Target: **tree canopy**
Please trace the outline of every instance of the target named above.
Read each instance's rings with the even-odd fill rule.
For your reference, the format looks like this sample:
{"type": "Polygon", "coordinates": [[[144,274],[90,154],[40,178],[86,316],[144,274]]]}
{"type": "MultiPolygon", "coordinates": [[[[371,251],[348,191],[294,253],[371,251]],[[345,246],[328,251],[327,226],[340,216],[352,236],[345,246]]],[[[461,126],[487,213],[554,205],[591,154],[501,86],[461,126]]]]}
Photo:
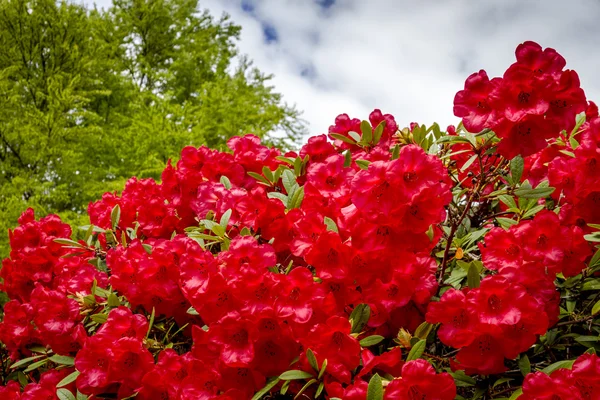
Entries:
{"type": "Polygon", "coordinates": [[[122,188],[124,180],[131,176],[158,178],[167,160],[177,157],[182,147],[190,145],[221,148],[230,137],[252,132],[267,142],[290,148],[297,144],[305,129],[296,109],[287,105],[270,84],[271,77],[258,71],[247,58],[240,54],[236,45],[241,29],[226,16],[216,18],[207,11],[201,11],[197,0],[115,0],[108,10],[91,9],[71,2],[50,0],[5,0],[0,3],[0,171],[0,256],[7,256],[7,229],[13,227],[22,211],[32,205],[38,214],[55,213],[75,225],[88,223],[82,213],[90,200],[97,198],[103,192],[122,188]]]}

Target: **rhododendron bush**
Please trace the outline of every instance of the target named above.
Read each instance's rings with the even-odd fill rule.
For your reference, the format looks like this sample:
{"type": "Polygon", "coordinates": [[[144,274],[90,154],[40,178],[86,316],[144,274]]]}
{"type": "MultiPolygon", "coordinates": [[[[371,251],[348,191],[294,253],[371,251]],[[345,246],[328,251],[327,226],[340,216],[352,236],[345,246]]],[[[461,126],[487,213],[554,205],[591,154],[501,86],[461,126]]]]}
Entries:
{"type": "Polygon", "coordinates": [[[88,207],[91,222],[81,240],[71,239],[73,229],[52,215],[38,220],[28,209],[10,234],[11,252],[1,265],[2,289],[9,295],[0,329],[3,399],[313,399],[386,400],[413,399],[600,399],[600,287],[600,119],[596,105],[587,101],[575,71],[565,69],[565,60],[555,51],[527,41],[516,49],[516,60],[501,77],[490,79],[484,70],[469,76],[454,100],[454,111],[462,123],[445,129],[414,124],[400,130],[393,116],[374,110],[366,121],[339,114],[327,135],[311,137],[298,153],[268,148],[252,135],[230,139],[227,153],[194,146],[183,149],[180,160],[166,166],[161,181],[131,178],[120,195],[108,193],[88,207]]]}

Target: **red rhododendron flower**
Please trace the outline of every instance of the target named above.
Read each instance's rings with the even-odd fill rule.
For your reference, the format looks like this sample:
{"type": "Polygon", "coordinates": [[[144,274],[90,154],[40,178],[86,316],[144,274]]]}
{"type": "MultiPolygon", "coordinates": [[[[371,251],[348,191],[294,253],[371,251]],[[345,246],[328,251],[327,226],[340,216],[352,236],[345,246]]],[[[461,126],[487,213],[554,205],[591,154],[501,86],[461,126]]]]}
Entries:
{"type": "Polygon", "coordinates": [[[384,400],[407,400],[416,398],[426,400],[453,400],[456,396],[456,386],[452,377],[447,373],[436,374],[435,370],[427,361],[419,359],[407,362],[403,367],[400,379],[395,379],[386,387],[384,400]]]}

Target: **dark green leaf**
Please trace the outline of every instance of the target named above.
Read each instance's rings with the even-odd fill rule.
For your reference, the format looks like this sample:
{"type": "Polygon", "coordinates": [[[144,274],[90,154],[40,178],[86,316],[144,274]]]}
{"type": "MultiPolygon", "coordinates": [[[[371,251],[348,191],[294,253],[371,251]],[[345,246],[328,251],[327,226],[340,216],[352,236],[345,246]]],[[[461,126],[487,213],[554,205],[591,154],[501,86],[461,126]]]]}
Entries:
{"type": "Polygon", "coordinates": [[[121,214],[121,210],[119,204],[115,205],[111,212],[111,220],[112,230],[116,230],[120,220],[121,214]]]}
{"type": "Polygon", "coordinates": [[[358,304],[354,309],[350,315],[349,319],[352,325],[351,333],[357,333],[361,332],[364,327],[367,323],[369,319],[370,315],[370,307],[366,304],[358,304]]]}
{"type": "Polygon", "coordinates": [[[518,184],[521,180],[522,174],[523,174],[524,164],[524,158],[519,155],[518,155],[510,161],[510,168],[511,180],[514,185],[518,184]]]}
{"type": "Polygon", "coordinates": [[[377,126],[373,134],[373,144],[378,144],[380,140],[385,127],[386,121],[382,120],[377,126]]]}
{"type": "Polygon", "coordinates": [[[553,372],[558,369],[564,368],[569,369],[571,368],[575,360],[563,360],[554,363],[543,369],[542,372],[543,372],[549,375],[553,372]]]}
{"type": "Polygon", "coordinates": [[[479,287],[480,285],[481,278],[480,277],[480,273],[478,269],[476,264],[472,263],[474,264],[471,264],[467,273],[467,283],[469,287],[469,288],[474,289],[479,287]]]}
{"type": "Polygon", "coordinates": [[[518,360],[518,365],[521,372],[523,376],[525,376],[531,372],[531,365],[528,356],[525,354],[521,354],[521,355],[518,360]]]}
{"type": "Polygon", "coordinates": [[[361,142],[364,144],[370,144],[373,139],[373,133],[371,125],[369,121],[363,120],[361,123],[360,128],[361,126],[362,137],[361,142]]]}
{"type": "Polygon", "coordinates": [[[554,192],[555,188],[539,188],[534,189],[530,188],[522,188],[516,189],[514,193],[517,197],[529,199],[545,198],[554,192]]]}
{"type": "Polygon", "coordinates": [[[434,326],[434,325],[429,323],[425,321],[419,325],[415,331],[414,336],[420,339],[426,339],[432,330],[434,326]]]}
{"type": "Polygon", "coordinates": [[[426,340],[422,339],[421,339],[412,347],[407,357],[406,361],[410,361],[415,360],[421,358],[421,357],[424,352],[426,344],[426,340]]]}

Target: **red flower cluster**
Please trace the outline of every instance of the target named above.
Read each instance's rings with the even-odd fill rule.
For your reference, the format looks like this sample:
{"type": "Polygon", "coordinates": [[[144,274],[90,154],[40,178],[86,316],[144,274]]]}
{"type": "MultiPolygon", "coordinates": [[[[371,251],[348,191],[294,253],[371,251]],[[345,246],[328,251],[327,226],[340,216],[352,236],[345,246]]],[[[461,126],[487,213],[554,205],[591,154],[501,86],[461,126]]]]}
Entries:
{"type": "MultiPolygon", "coordinates": [[[[43,360],[22,389],[12,381],[0,389],[0,397],[11,399],[47,398],[55,395],[58,382],[72,373],[63,387],[93,398],[182,399],[249,399],[260,390],[318,398],[365,399],[369,390],[380,390],[384,400],[425,399],[454,399],[458,392],[452,376],[443,367],[486,375],[505,372],[505,364],[527,350],[558,320],[560,296],[554,279],[580,275],[593,252],[583,236],[592,229],[585,224],[599,221],[599,196],[600,118],[591,105],[575,127],[575,114],[587,107],[575,73],[564,69],[564,60],[552,50],[527,42],[517,48],[517,62],[500,78],[489,80],[483,71],[470,77],[455,101],[455,112],[471,132],[492,128],[502,141],[461,136],[452,127],[447,135],[414,125],[400,132],[394,118],[375,109],[365,122],[340,114],[327,135],[311,137],[298,153],[285,153],[262,145],[256,136],[235,137],[228,142],[229,152],[186,146],[176,164],[168,163],[160,181],[131,178],[120,195],[109,193],[87,207],[92,224],[84,241],[70,241],[71,229],[53,215],[36,222],[32,209],[25,212],[10,237],[12,250],[1,271],[2,288],[10,297],[0,329],[0,340],[13,361],[43,360]],[[538,205],[517,195],[548,179],[556,188],[552,200],[547,192],[538,205]],[[504,213],[518,216],[507,229],[488,225],[500,208],[493,193],[503,193],[504,213]],[[459,349],[452,361],[428,353],[446,347],[432,341],[436,333],[443,345],[459,349]],[[469,261],[468,288],[461,285],[460,262],[469,261]],[[499,155],[525,157],[525,166],[510,165],[499,155]],[[576,131],[547,146],[564,129],[576,131]],[[441,286],[449,274],[455,288],[441,286]]],[[[582,356],[571,371],[545,376],[533,374],[524,381],[523,396],[543,396],[543,385],[565,385],[585,395],[597,391],[598,358],[582,356]]]]}
{"type": "Polygon", "coordinates": [[[523,384],[523,395],[518,398],[521,400],[596,400],[600,399],[600,357],[590,354],[584,354],[575,361],[571,370],[563,368],[557,370],[548,375],[542,372],[538,372],[527,375],[523,384]]]}
{"type": "Polygon", "coordinates": [[[462,118],[465,128],[475,134],[486,128],[492,129],[501,140],[497,152],[510,159],[518,155],[525,157],[538,152],[547,146],[547,139],[557,138],[562,130],[570,131],[575,123],[575,116],[586,109],[587,103],[576,72],[571,70],[563,70],[567,62],[554,49],[544,48],[533,42],[525,42],[517,47],[516,52],[517,61],[506,70],[502,78],[489,79],[487,73],[482,70],[469,76],[466,81],[464,90],[458,92],[454,100],[454,115],[462,118]]]}

